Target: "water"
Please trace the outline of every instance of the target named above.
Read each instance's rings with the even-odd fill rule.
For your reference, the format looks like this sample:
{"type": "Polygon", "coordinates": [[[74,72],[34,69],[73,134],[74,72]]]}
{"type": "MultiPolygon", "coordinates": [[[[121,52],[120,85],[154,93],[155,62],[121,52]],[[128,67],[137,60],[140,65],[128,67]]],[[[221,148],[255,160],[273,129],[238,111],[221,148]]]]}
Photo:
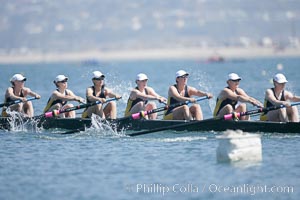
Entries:
{"type": "MultiPolygon", "coordinates": [[[[216,163],[216,149],[219,141],[215,137],[218,133],[207,132],[197,133],[177,133],[173,131],[168,131],[131,138],[123,135],[101,130],[90,130],[86,132],[69,135],[61,135],[44,130],[27,129],[18,131],[0,131],[0,199],[26,199],[35,200],[42,199],[46,200],[55,199],[242,199],[297,199],[300,195],[300,174],[299,170],[300,140],[300,135],[262,134],[263,160],[257,163],[246,162],[228,163],[216,163]]],[[[192,60],[176,60],[112,62],[102,63],[98,66],[84,66],[79,63],[51,63],[15,65],[1,65],[0,86],[3,95],[5,90],[9,85],[9,78],[15,73],[23,72],[27,78],[26,86],[37,92],[42,96],[41,100],[33,101],[36,115],[41,113],[51,92],[55,89],[53,82],[54,77],[59,74],[64,74],[69,77],[69,88],[74,91],[77,95],[84,96],[86,87],[91,84],[90,73],[94,70],[99,70],[106,74],[108,86],[122,95],[123,99],[118,102],[118,117],[123,116],[129,91],[134,85],[134,79],[137,73],[144,72],[149,76],[149,84],[160,94],[166,96],[168,86],[174,83],[174,75],[177,70],[184,69],[190,73],[189,84],[202,90],[209,91],[216,96],[225,85],[226,75],[231,72],[236,72],[242,77],[241,86],[248,94],[262,101],[265,89],[272,87],[270,80],[275,73],[280,72],[284,73],[289,80],[288,89],[299,95],[299,75],[297,68],[300,63],[300,58],[267,58],[269,59],[235,60],[219,63],[208,63],[192,60]]],[[[211,118],[215,103],[214,99],[210,101],[200,102],[205,118],[211,118]]],[[[254,109],[250,104],[248,109],[254,109]]]]}

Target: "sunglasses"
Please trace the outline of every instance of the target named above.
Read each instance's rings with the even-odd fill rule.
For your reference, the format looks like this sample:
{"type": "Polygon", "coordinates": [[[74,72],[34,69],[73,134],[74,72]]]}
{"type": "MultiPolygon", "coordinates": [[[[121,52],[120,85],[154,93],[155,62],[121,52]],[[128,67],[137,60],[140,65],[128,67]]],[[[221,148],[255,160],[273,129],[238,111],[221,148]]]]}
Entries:
{"type": "Polygon", "coordinates": [[[93,78],[93,80],[98,80],[96,81],[104,80],[104,77],[99,77],[101,78],[93,78]]]}
{"type": "Polygon", "coordinates": [[[67,80],[62,80],[64,81],[60,81],[57,83],[67,83],[67,80]]]}
{"type": "Polygon", "coordinates": [[[230,80],[233,82],[240,82],[240,79],[236,79],[238,80],[230,80]]]}
{"type": "Polygon", "coordinates": [[[188,78],[188,75],[181,75],[183,76],[179,76],[178,78],[188,78]]]}
{"type": "Polygon", "coordinates": [[[281,85],[285,85],[287,83],[279,83],[275,81],[276,84],[281,85]]]}

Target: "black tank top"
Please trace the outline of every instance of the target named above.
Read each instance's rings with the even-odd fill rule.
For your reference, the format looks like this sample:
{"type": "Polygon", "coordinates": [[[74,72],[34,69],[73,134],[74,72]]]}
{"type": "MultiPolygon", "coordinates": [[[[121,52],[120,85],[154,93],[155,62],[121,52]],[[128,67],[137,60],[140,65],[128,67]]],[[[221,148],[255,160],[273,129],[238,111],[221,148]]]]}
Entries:
{"type": "MultiPolygon", "coordinates": [[[[136,98],[136,99],[132,101],[131,108],[136,104],[141,101],[143,101],[144,101],[144,103],[147,104],[148,102],[148,100],[145,100],[145,101],[144,100],[140,98],[136,98]]],[[[148,92],[146,88],[145,89],[145,94],[148,95],[148,92]]],[[[134,88],[138,90],[138,87],[134,88]]]]}
{"type": "MultiPolygon", "coordinates": [[[[63,106],[67,104],[67,101],[63,101],[60,99],[58,99],[52,102],[50,107],[58,103],[62,105],[63,106]]],[[[65,95],[68,95],[68,93],[66,89],[65,91],[65,95]]],[[[59,91],[57,88],[56,90],[59,92],[59,91]]],[[[48,101],[49,103],[50,99],[50,97],[48,101]]]]}
{"type": "MultiPolygon", "coordinates": [[[[238,102],[234,100],[228,98],[223,100],[222,102],[218,97],[216,101],[216,106],[214,112],[214,116],[217,116],[218,115],[220,110],[225,106],[229,104],[230,105],[231,105],[233,109],[235,109],[235,105],[236,106],[238,102]]],[[[236,89],[235,93],[238,95],[240,94],[238,93],[236,89]]],[[[227,87],[225,87],[229,89],[231,88],[227,87]]]]}
{"type": "MultiPolygon", "coordinates": [[[[7,102],[14,101],[9,97],[7,97],[5,100],[5,102],[7,102]]],[[[24,89],[21,89],[20,96],[20,97],[24,97],[23,90],[24,89]]],[[[13,92],[14,90],[15,92],[14,87],[11,87],[13,88],[13,92]]]]}
{"type": "MultiPolygon", "coordinates": [[[[99,96],[96,96],[95,87],[94,86],[90,87],[93,89],[93,96],[101,98],[106,98],[105,93],[105,86],[104,84],[101,88],[101,90],[99,96]]],[[[89,98],[86,99],[87,103],[91,103],[90,102],[88,99],[89,98]]]]}
{"type": "MultiPolygon", "coordinates": [[[[169,105],[173,105],[181,102],[172,97],[170,97],[169,100],[169,105]]],[[[189,86],[185,85],[185,90],[184,97],[190,98],[188,97],[190,97],[188,93],[188,87],[189,86]]],[[[174,108],[175,107],[169,107],[166,113],[164,114],[166,115],[170,113],[174,108]]],[[[178,93],[179,93],[178,89],[176,84],[172,85],[176,88],[178,93]]]]}
{"type": "MultiPolygon", "coordinates": [[[[269,101],[267,99],[266,103],[266,107],[270,107],[274,105],[269,101]]],[[[285,101],[284,95],[284,91],[283,89],[282,94],[280,100],[281,101],[285,101]]],[[[276,96],[274,88],[271,88],[272,92],[273,90],[274,97],[278,100],[277,96],[276,96]]]]}

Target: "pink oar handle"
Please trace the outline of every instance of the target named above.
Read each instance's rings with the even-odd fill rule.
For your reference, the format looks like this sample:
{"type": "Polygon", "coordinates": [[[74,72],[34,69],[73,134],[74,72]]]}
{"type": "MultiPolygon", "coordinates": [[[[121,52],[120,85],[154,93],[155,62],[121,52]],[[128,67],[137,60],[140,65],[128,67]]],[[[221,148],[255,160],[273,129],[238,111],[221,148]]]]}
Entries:
{"type": "Polygon", "coordinates": [[[52,112],[48,112],[43,115],[47,118],[48,118],[53,116],[52,112]]]}
{"type": "Polygon", "coordinates": [[[147,111],[142,111],[138,113],[136,113],[131,115],[132,119],[134,119],[134,120],[138,119],[142,116],[143,118],[146,114],[147,116],[147,111]]]}
{"type": "Polygon", "coordinates": [[[230,120],[234,117],[235,117],[239,118],[241,115],[241,113],[234,113],[236,114],[231,113],[223,116],[224,120],[230,120]]]}
{"type": "Polygon", "coordinates": [[[60,113],[60,111],[58,110],[53,110],[53,111],[45,113],[44,115],[47,119],[48,118],[55,116],[58,116],[60,113]]]}

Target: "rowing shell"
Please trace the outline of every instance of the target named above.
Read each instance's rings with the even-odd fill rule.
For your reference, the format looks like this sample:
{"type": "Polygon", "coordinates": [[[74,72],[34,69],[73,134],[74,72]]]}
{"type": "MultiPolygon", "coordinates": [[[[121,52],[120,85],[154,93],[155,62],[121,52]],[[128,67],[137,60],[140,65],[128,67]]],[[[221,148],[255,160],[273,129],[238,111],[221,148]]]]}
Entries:
{"type": "MultiPolygon", "coordinates": [[[[127,118],[127,119],[114,120],[110,121],[101,121],[104,123],[112,127],[113,129],[118,131],[123,130],[134,130],[132,131],[147,130],[157,132],[156,129],[161,128],[165,130],[188,131],[202,132],[205,131],[216,131],[216,132],[229,130],[240,130],[248,132],[257,132],[280,133],[300,133],[300,123],[290,122],[274,122],[252,121],[238,121],[224,120],[210,119],[199,121],[171,120],[132,120],[127,118]]],[[[91,119],[73,118],[44,118],[37,121],[37,126],[46,129],[50,129],[83,130],[86,128],[91,127],[92,123],[91,119]]],[[[0,129],[10,129],[9,124],[9,118],[3,118],[3,116],[0,120],[0,129]]]]}

